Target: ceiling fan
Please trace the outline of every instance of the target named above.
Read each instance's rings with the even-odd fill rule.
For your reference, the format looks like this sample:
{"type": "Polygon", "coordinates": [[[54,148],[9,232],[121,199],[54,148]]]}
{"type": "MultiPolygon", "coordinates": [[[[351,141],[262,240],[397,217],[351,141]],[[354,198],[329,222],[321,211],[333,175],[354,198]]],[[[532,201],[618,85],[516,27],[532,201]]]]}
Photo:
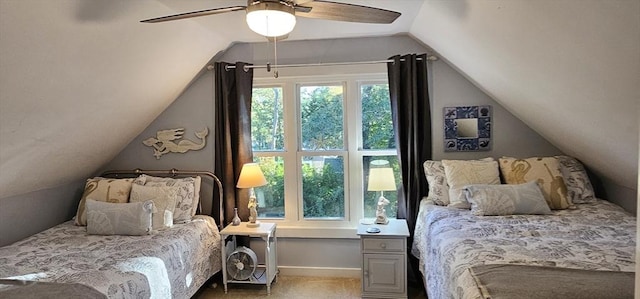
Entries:
{"type": "Polygon", "coordinates": [[[277,37],[285,35],[292,31],[295,26],[297,16],[311,18],[363,23],[390,24],[402,14],[398,12],[367,6],[318,0],[248,0],[246,6],[237,6],[218,8],[189,12],[143,20],[140,22],[147,23],[155,23],[210,15],[245,10],[247,23],[253,31],[267,37],[277,37]]]}

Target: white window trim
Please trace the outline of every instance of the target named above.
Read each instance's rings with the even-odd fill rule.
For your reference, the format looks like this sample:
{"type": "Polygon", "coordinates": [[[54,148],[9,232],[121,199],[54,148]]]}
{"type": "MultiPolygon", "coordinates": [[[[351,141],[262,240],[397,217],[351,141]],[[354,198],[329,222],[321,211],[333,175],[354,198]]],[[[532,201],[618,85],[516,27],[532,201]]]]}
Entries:
{"type": "MultiPolygon", "coordinates": [[[[294,195],[296,200],[285,198],[285,219],[260,218],[261,221],[278,223],[279,236],[297,238],[357,238],[356,227],[363,215],[362,180],[362,156],[375,155],[396,155],[395,150],[362,150],[361,115],[357,110],[361,109],[360,94],[360,86],[364,84],[387,83],[386,65],[353,66],[314,67],[280,70],[281,75],[278,79],[264,70],[255,69],[253,88],[278,86],[282,88],[285,143],[285,151],[266,151],[254,152],[254,156],[283,156],[286,170],[295,169],[297,171],[285,171],[284,178],[285,197],[294,195]],[[301,183],[298,179],[301,156],[311,152],[298,152],[300,135],[297,128],[298,110],[298,95],[299,87],[310,84],[343,84],[345,132],[344,137],[345,148],[344,161],[345,173],[350,173],[345,178],[345,216],[344,220],[302,219],[301,183]],[[297,134],[297,138],[286,138],[297,134]],[[292,125],[290,120],[297,120],[292,125]]],[[[331,153],[323,151],[324,155],[331,153]]]]}

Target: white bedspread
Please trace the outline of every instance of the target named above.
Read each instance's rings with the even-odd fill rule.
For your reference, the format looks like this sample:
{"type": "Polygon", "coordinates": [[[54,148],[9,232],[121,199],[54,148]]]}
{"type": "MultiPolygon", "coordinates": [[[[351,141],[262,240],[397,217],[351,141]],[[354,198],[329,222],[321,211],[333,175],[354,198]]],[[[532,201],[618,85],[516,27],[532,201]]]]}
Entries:
{"type": "Polygon", "coordinates": [[[192,222],[185,224],[178,224],[169,229],[145,236],[99,236],[86,234],[86,227],[74,226],[71,220],[11,245],[0,248],[0,278],[68,283],[78,283],[90,286],[111,298],[189,298],[215,273],[221,269],[220,235],[213,219],[207,216],[197,216],[192,222]]]}
{"type": "Polygon", "coordinates": [[[449,208],[422,203],[416,226],[415,237],[412,253],[420,258],[420,269],[424,276],[429,298],[437,299],[452,298],[479,298],[480,294],[468,270],[472,266],[482,264],[509,264],[540,265],[592,270],[634,271],[636,218],[615,205],[603,200],[598,200],[595,204],[579,204],[576,210],[566,210],[554,211],[552,215],[475,216],[468,210],[449,208]]]}

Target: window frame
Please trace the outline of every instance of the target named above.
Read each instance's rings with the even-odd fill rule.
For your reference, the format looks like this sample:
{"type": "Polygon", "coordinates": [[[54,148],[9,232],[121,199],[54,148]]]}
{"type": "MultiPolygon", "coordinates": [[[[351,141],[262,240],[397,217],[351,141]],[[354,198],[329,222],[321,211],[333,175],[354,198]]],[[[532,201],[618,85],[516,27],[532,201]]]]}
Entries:
{"type": "Polygon", "coordinates": [[[364,150],[362,143],[362,117],[361,86],[371,84],[388,84],[385,65],[341,67],[329,67],[334,71],[341,68],[342,74],[326,75],[332,71],[320,68],[300,68],[295,70],[296,75],[275,77],[263,70],[254,70],[253,88],[282,87],[284,142],[284,150],[270,151],[254,151],[254,157],[269,157],[278,156],[283,158],[285,170],[284,177],[284,218],[259,218],[265,221],[278,223],[280,236],[289,237],[324,238],[356,238],[354,231],[363,215],[363,156],[377,156],[396,155],[396,149],[388,150],[364,150]],[[344,148],[340,150],[303,151],[300,126],[300,86],[322,86],[325,85],[343,85],[343,119],[344,123],[343,142],[344,148]],[[299,178],[303,155],[331,155],[342,156],[344,160],[345,182],[345,210],[344,219],[303,218],[302,181],[299,178]]]}

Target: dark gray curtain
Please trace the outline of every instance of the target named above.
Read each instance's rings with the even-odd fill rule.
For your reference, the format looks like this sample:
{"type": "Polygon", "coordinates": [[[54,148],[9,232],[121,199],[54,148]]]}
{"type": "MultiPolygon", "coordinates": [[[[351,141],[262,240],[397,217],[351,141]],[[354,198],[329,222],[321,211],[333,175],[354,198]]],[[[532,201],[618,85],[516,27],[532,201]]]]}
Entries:
{"type": "Polygon", "coordinates": [[[224,62],[215,62],[215,117],[214,121],[215,129],[215,148],[214,159],[215,163],[214,174],[220,178],[224,191],[225,224],[230,223],[234,215],[234,208],[237,207],[240,218],[247,222],[249,213],[247,206],[248,202],[248,190],[235,188],[243,163],[252,162],[253,157],[251,141],[251,105],[252,91],[253,69],[245,69],[246,63],[239,62],[235,63],[235,68],[228,68],[231,64],[224,62]]]}
{"type": "Polygon", "coordinates": [[[410,240],[412,240],[420,201],[422,197],[427,195],[428,187],[422,165],[424,161],[432,158],[430,105],[427,75],[427,54],[410,54],[408,55],[391,57],[392,62],[388,63],[388,76],[392,115],[396,144],[398,152],[398,159],[401,171],[402,183],[398,193],[398,218],[406,219],[411,233],[410,240]]]}

